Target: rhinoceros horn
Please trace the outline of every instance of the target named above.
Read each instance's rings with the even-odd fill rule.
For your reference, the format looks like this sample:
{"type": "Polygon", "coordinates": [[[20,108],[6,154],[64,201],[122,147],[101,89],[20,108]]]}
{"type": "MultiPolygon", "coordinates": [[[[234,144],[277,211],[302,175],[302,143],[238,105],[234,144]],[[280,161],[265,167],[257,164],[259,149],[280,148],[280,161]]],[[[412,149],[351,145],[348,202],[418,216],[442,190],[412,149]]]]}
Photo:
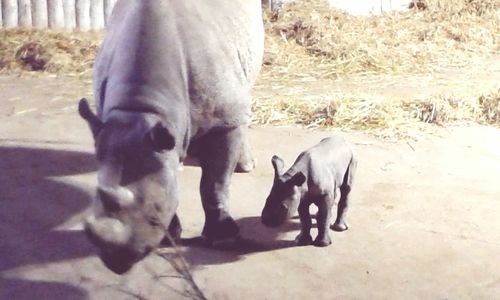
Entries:
{"type": "Polygon", "coordinates": [[[129,190],[123,187],[110,187],[98,186],[97,190],[97,194],[103,205],[106,210],[111,211],[117,211],[133,204],[134,200],[133,193],[129,190]]]}
{"type": "Polygon", "coordinates": [[[130,240],[131,234],[131,230],[120,221],[116,219],[110,218],[101,218],[99,219],[91,219],[87,220],[85,226],[85,230],[91,241],[97,244],[106,244],[116,246],[122,246],[126,244],[130,240]]]}

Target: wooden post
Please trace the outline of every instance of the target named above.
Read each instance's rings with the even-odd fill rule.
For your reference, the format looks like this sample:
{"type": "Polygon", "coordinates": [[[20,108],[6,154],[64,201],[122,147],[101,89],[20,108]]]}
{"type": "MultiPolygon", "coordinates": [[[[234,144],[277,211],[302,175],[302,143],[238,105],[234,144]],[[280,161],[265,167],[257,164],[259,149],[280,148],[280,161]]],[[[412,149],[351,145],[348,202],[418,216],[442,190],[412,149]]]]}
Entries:
{"type": "Polygon", "coordinates": [[[90,0],[76,0],[76,23],[79,30],[84,31],[88,31],[90,28],[90,0]]]}
{"type": "Polygon", "coordinates": [[[48,15],[47,0],[31,0],[32,14],[32,22],[34,27],[41,28],[46,28],[48,25],[48,15]]]}
{"type": "Polygon", "coordinates": [[[17,27],[18,25],[18,11],[17,0],[1,0],[2,2],[2,12],[3,26],[7,28],[17,27]]]}
{"type": "Polygon", "coordinates": [[[2,1],[0,0],[0,28],[3,27],[3,18],[2,16],[3,12],[2,5],[2,1]]]}
{"type": "Polygon", "coordinates": [[[64,12],[62,2],[64,0],[47,0],[48,8],[48,23],[50,28],[63,28],[64,26],[64,12]]]}
{"type": "Polygon", "coordinates": [[[19,12],[18,14],[19,22],[19,26],[26,27],[30,27],[33,25],[32,21],[31,4],[31,0],[18,0],[18,8],[19,12]]]}
{"type": "Polygon", "coordinates": [[[98,30],[103,28],[104,26],[104,13],[103,0],[91,0],[90,14],[91,22],[91,26],[92,30],[98,30]]]}
{"type": "Polygon", "coordinates": [[[63,0],[64,20],[65,28],[68,30],[72,30],[76,28],[76,6],[75,0],[63,0]]]}
{"type": "Polygon", "coordinates": [[[112,13],[112,11],[116,2],[116,0],[104,0],[104,19],[106,26],[107,24],[109,19],[112,13]]]}

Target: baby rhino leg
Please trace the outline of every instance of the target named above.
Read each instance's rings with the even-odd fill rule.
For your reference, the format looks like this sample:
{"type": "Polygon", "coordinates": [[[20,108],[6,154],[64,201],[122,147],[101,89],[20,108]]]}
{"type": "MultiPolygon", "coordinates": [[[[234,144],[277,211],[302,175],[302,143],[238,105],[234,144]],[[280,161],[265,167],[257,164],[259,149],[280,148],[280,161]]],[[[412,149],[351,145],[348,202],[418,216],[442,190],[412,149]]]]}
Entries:
{"type": "Polygon", "coordinates": [[[347,211],[349,203],[350,194],[352,186],[354,174],[356,170],[357,163],[355,159],[353,158],[346,173],[342,184],[340,188],[340,197],[337,209],[337,214],[335,223],[331,227],[332,230],[341,232],[347,230],[348,226],[345,220],[345,215],[347,211]]]}
{"type": "Polygon", "coordinates": [[[332,243],[329,234],[328,230],[331,216],[331,211],[334,201],[334,197],[330,195],[326,195],[317,201],[318,210],[316,220],[317,218],[318,235],[313,243],[315,246],[322,247],[328,246],[332,243]]]}
{"type": "Polygon", "coordinates": [[[312,238],[310,234],[311,224],[311,216],[309,210],[310,205],[311,204],[306,201],[304,201],[299,204],[298,211],[301,224],[301,231],[299,235],[295,239],[298,245],[302,246],[305,245],[310,245],[312,242],[312,238]]]}

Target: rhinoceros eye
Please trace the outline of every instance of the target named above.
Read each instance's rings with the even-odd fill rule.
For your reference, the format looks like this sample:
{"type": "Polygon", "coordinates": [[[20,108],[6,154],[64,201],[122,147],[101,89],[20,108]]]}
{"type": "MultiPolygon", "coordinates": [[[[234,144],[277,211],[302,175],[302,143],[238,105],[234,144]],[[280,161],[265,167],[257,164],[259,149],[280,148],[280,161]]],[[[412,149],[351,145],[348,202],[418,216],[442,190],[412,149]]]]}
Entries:
{"type": "Polygon", "coordinates": [[[151,226],[158,227],[156,226],[161,226],[162,224],[159,219],[159,218],[155,216],[150,216],[152,217],[148,217],[148,222],[151,226]]]}

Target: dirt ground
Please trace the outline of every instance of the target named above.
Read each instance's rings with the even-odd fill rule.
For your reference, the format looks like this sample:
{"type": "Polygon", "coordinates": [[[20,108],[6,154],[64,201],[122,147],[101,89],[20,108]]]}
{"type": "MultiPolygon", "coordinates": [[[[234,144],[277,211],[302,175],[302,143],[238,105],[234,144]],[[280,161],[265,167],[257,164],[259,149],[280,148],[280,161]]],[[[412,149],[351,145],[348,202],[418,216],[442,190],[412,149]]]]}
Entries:
{"type": "MultiPolygon", "coordinates": [[[[198,191],[200,169],[186,166],[181,173],[182,195],[179,213],[184,228],[183,237],[187,239],[179,249],[189,264],[195,281],[208,299],[494,299],[500,296],[500,129],[472,125],[438,129],[437,134],[409,143],[404,141],[390,143],[375,139],[360,132],[340,132],[351,142],[360,161],[348,217],[349,231],[332,234],[333,244],[328,248],[294,247],[293,240],[298,233],[298,220],[294,219],[278,230],[266,229],[260,222],[259,216],[272,182],[271,156],[279,153],[289,165],[298,153],[336,131],[308,131],[303,129],[258,127],[250,131],[258,167],[251,174],[234,174],[231,190],[231,211],[238,221],[246,241],[239,249],[209,249],[195,242],[204,222],[198,191]]],[[[157,255],[152,255],[124,276],[114,275],[103,266],[81,231],[81,220],[87,214],[96,180],[91,136],[85,124],[76,114],[76,99],[89,88],[75,79],[61,78],[34,79],[0,76],[0,299],[146,299],[186,299],[195,297],[187,280],[174,270],[169,262],[157,255]]],[[[176,254],[172,248],[159,251],[175,260],[176,254]]]]}

